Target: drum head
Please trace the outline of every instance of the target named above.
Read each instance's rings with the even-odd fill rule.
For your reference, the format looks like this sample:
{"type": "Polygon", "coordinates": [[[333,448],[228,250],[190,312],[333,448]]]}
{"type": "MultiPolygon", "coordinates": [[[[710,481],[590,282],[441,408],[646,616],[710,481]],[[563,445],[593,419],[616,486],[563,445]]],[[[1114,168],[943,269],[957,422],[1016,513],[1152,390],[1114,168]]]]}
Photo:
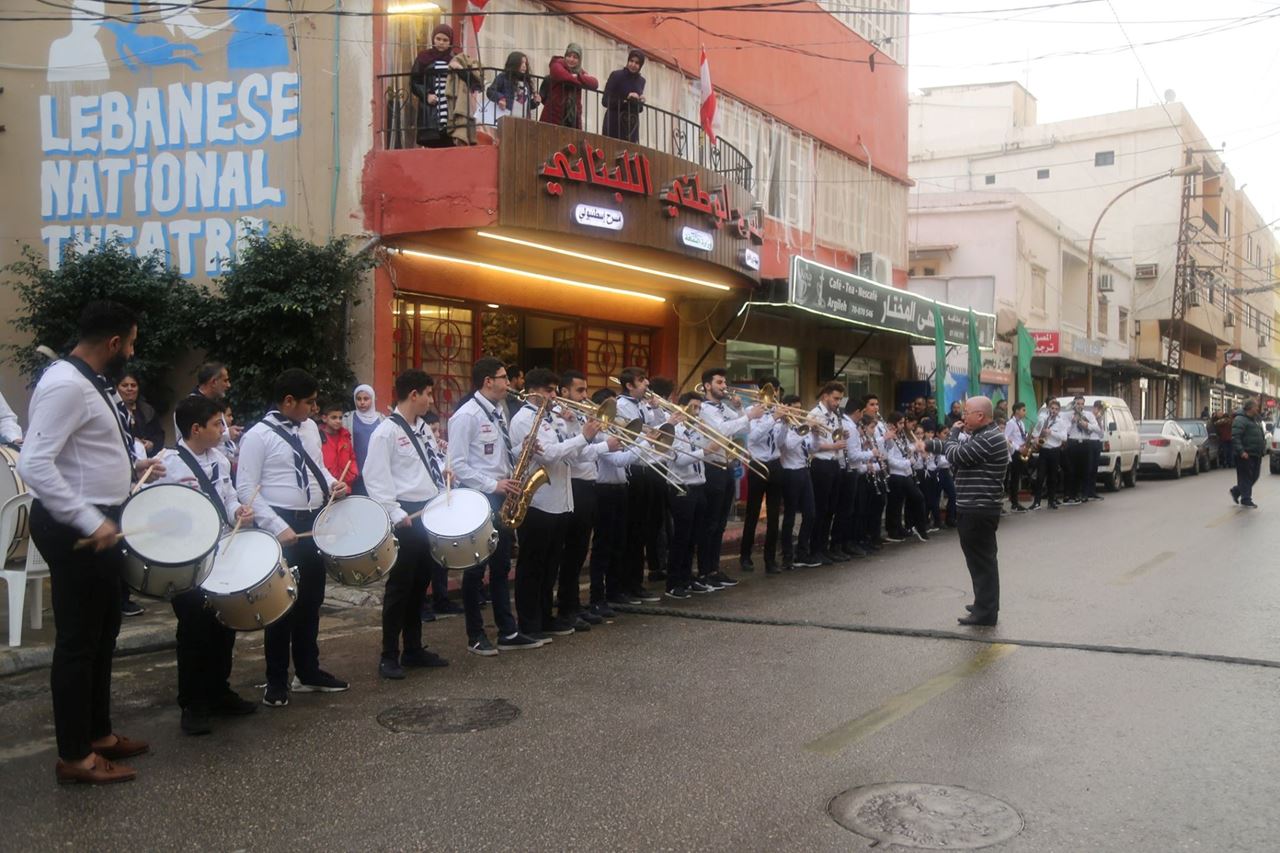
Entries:
{"type": "Polygon", "coordinates": [[[9,499],[17,495],[26,493],[26,489],[17,473],[16,468],[18,460],[18,451],[8,447],[0,446],[0,506],[9,499]]]}
{"type": "Polygon", "coordinates": [[[161,484],[146,488],[129,498],[122,511],[121,526],[127,548],[144,561],[166,565],[181,565],[197,561],[214,548],[221,533],[221,520],[216,507],[201,491],[177,484],[161,484]]]}
{"type": "Polygon", "coordinates": [[[421,523],[426,530],[435,535],[448,538],[472,533],[482,526],[492,510],[487,495],[475,490],[454,488],[450,493],[440,495],[430,501],[421,516],[421,523]]]}
{"type": "Polygon", "coordinates": [[[249,589],[270,575],[279,565],[282,555],[281,547],[275,537],[265,531],[254,529],[241,529],[233,538],[229,535],[221,540],[208,575],[200,585],[206,592],[216,595],[232,594],[249,589]]]}
{"type": "Polygon", "coordinates": [[[313,528],[315,542],[320,551],[334,557],[349,557],[364,554],[376,548],[386,537],[390,529],[389,517],[381,504],[367,497],[351,496],[332,504],[317,518],[313,528]]]}

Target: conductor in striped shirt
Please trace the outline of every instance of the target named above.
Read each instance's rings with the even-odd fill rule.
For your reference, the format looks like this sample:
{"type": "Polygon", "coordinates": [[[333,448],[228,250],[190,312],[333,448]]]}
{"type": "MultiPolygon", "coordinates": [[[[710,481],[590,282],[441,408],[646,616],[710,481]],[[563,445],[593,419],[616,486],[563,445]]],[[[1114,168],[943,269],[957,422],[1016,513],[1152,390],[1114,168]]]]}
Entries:
{"type": "Polygon", "coordinates": [[[1000,606],[996,534],[1003,506],[1005,474],[1009,459],[1008,445],[1003,433],[993,421],[993,407],[990,398],[978,396],[965,401],[962,420],[956,423],[946,441],[933,440],[921,443],[928,452],[943,453],[954,469],[959,538],[973,584],[974,602],[968,609],[968,615],[958,620],[961,625],[990,626],[996,625],[1000,606]]]}

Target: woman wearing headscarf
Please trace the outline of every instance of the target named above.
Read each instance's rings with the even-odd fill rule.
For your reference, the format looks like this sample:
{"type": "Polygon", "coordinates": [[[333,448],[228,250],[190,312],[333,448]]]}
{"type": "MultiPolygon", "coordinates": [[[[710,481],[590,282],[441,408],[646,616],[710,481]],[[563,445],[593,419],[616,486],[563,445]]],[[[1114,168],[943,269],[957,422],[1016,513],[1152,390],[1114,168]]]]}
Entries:
{"type": "Polygon", "coordinates": [[[602,101],[606,110],[602,126],[603,135],[637,144],[639,133],[639,114],[643,110],[645,79],[640,72],[645,62],[645,57],[641,51],[632,48],[628,54],[626,65],[610,74],[603,92],[602,101]]]}
{"type": "Polygon", "coordinates": [[[432,30],[432,46],[421,51],[415,60],[411,74],[411,90],[418,100],[417,143],[425,147],[444,147],[475,144],[475,121],[471,110],[470,93],[481,91],[482,81],[472,60],[455,47],[453,29],[442,22],[432,30]]]}
{"type": "MultiPolygon", "coordinates": [[[[343,425],[351,433],[357,470],[363,471],[370,437],[383,418],[376,408],[376,396],[373,388],[367,384],[361,384],[356,387],[353,393],[353,399],[356,407],[354,411],[344,414],[343,425]]],[[[357,494],[365,494],[362,479],[357,479],[351,490],[357,494]]]]}
{"type": "Polygon", "coordinates": [[[583,126],[581,93],[584,88],[594,90],[598,89],[599,84],[597,78],[587,74],[581,69],[582,49],[578,43],[569,43],[563,56],[555,56],[550,60],[548,76],[544,83],[545,90],[542,94],[543,106],[541,121],[581,130],[583,126]]]}
{"type": "Polygon", "coordinates": [[[529,74],[529,62],[525,53],[513,50],[508,56],[503,70],[496,77],[486,92],[487,100],[497,107],[490,112],[497,118],[506,115],[511,115],[518,118],[531,118],[533,113],[541,104],[541,98],[533,86],[529,74]]]}

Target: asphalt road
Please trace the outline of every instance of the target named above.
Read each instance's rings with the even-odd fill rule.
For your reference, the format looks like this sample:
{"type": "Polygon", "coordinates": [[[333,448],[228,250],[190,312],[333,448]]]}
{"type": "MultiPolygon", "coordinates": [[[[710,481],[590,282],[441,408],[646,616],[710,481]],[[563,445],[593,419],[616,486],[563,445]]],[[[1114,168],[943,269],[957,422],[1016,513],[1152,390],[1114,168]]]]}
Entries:
{"type": "MultiPolygon", "coordinates": [[[[1003,608],[997,629],[958,628],[969,585],[953,532],[889,548],[876,558],[773,577],[750,575],[738,589],[639,613],[539,650],[483,659],[465,654],[459,618],[426,625],[427,640],[453,664],[390,683],[377,678],[377,613],[356,609],[328,615],[322,647],[325,667],[354,683],[345,695],[296,695],[290,707],[223,723],[211,737],[189,738],[179,733],[171,653],[119,659],[115,683],[117,729],[153,741],[153,753],[133,761],[140,779],[124,786],[59,788],[53,782],[54,751],[45,671],[0,680],[0,850],[44,850],[72,846],[102,850],[663,850],[859,850],[873,843],[833,821],[827,806],[842,790],[879,783],[915,782],[957,786],[997,798],[1015,809],[1024,827],[992,849],[1024,851],[1275,850],[1280,803],[1280,583],[1273,557],[1280,479],[1263,476],[1254,513],[1231,507],[1226,471],[1175,482],[1146,481],[1101,503],[1004,519],[1000,532],[1003,608]],[[450,735],[393,731],[378,721],[389,709],[407,705],[402,724],[436,702],[458,714],[468,699],[506,700],[519,714],[502,726],[450,735]]],[[[248,695],[261,677],[261,646],[247,635],[239,642],[234,684],[248,695]]],[[[889,822],[914,816],[902,805],[881,815],[889,822]]]]}

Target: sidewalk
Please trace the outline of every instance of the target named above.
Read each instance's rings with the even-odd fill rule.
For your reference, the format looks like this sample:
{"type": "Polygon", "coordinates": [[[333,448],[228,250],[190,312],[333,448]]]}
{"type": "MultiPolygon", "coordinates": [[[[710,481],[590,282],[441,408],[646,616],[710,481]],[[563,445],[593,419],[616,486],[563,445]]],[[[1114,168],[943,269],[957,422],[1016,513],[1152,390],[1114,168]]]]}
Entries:
{"type": "MultiPolygon", "coordinates": [[[[1,677],[48,667],[52,661],[54,632],[49,581],[45,578],[43,626],[37,630],[30,629],[30,612],[24,612],[21,646],[13,649],[7,645],[9,622],[7,607],[0,614],[0,672],[1,677]]],[[[163,600],[134,597],[146,609],[143,615],[123,619],[117,642],[116,655],[142,654],[174,647],[176,620],[169,604],[163,600]]],[[[325,607],[334,610],[356,607],[380,607],[382,598],[381,584],[374,584],[368,588],[344,587],[332,582],[327,585],[325,607]]],[[[735,565],[742,534],[741,522],[731,521],[723,539],[722,554],[735,565]]],[[[452,596],[460,596],[461,573],[450,573],[449,591],[452,596]]],[[[763,524],[757,530],[763,535],[763,524]]]]}

